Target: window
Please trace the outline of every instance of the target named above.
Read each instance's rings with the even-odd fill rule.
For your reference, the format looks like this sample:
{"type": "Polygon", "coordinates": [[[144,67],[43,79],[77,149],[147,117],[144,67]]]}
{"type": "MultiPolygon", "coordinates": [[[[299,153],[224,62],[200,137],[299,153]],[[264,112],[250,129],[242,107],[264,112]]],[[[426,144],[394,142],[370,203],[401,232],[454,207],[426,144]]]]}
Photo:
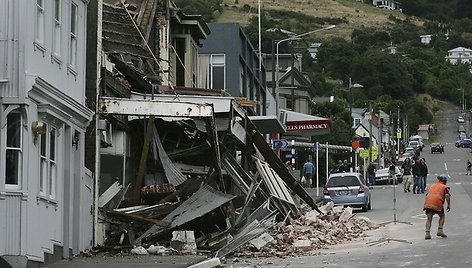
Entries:
{"type": "Polygon", "coordinates": [[[61,0],[54,0],[54,36],[53,51],[56,56],[60,56],[61,52],[61,0]]]}
{"type": "Polygon", "coordinates": [[[210,88],[213,89],[225,89],[225,55],[211,55],[210,60],[210,88]]]}
{"type": "Polygon", "coordinates": [[[196,87],[197,83],[198,65],[198,51],[194,43],[192,43],[192,83],[191,87],[196,87]]]}
{"type": "Polygon", "coordinates": [[[36,41],[41,44],[44,44],[44,33],[45,35],[44,28],[44,0],[36,0],[36,41]]]}
{"type": "Polygon", "coordinates": [[[41,134],[40,139],[40,176],[39,187],[40,195],[55,199],[56,195],[57,164],[56,159],[56,146],[57,140],[56,129],[50,126],[51,125],[46,125],[47,133],[41,134]]]}
{"type": "Polygon", "coordinates": [[[174,44],[176,55],[176,85],[179,86],[186,86],[185,62],[186,46],[186,39],[184,38],[175,38],[174,40],[174,44]]]}
{"type": "Polygon", "coordinates": [[[5,165],[6,169],[5,176],[5,180],[6,188],[15,188],[19,189],[21,181],[22,153],[22,123],[21,114],[18,112],[13,112],[8,115],[7,119],[6,152],[6,161],[5,165]]]}
{"type": "Polygon", "coordinates": [[[70,23],[70,31],[69,58],[69,64],[70,66],[75,67],[77,63],[77,29],[78,13],[77,15],[78,10],[78,6],[74,3],[71,4],[70,23]]]}
{"type": "Polygon", "coordinates": [[[294,102],[293,104],[292,98],[286,98],[286,109],[288,110],[292,110],[293,112],[294,106],[294,102]]]}
{"type": "Polygon", "coordinates": [[[355,118],[354,121],[354,126],[356,127],[360,125],[361,121],[361,119],[357,118],[355,118]]]}

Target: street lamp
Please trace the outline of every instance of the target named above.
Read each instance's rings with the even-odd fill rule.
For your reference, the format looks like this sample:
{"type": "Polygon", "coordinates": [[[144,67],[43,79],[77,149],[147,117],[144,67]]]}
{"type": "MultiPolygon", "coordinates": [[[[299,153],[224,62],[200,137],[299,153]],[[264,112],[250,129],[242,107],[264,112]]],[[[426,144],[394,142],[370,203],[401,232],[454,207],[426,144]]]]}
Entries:
{"type": "Polygon", "coordinates": [[[349,77],[349,85],[350,101],[350,115],[352,118],[352,104],[353,100],[352,93],[352,88],[363,88],[364,86],[360,84],[356,83],[352,84],[351,77],[349,77]]]}
{"type": "Polygon", "coordinates": [[[300,34],[291,36],[287,38],[280,40],[276,42],[276,78],[275,76],[276,94],[275,98],[276,104],[276,113],[277,119],[279,116],[279,65],[279,45],[284,42],[289,41],[298,40],[307,35],[308,35],[321,31],[328,30],[332,29],[336,27],[335,25],[331,25],[324,28],[317,29],[315,30],[300,34]]]}

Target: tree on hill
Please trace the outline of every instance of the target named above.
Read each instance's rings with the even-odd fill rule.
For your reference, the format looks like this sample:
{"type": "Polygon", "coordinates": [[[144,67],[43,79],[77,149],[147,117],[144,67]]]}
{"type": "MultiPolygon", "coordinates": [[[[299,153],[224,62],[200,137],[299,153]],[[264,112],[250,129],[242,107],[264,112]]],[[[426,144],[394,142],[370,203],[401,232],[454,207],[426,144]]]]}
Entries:
{"type": "Polygon", "coordinates": [[[175,4],[186,14],[193,15],[202,15],[203,19],[207,22],[212,22],[215,18],[215,12],[222,13],[224,8],[222,6],[223,0],[174,0],[175,4]]]}

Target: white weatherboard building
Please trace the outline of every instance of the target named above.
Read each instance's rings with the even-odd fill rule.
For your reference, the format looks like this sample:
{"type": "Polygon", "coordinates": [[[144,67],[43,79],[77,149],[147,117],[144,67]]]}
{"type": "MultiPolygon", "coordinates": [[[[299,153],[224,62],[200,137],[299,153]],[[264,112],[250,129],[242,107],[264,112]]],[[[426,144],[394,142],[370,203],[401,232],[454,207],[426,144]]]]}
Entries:
{"type": "Polygon", "coordinates": [[[472,49],[470,49],[462,47],[458,47],[448,51],[448,55],[444,58],[452,64],[471,64],[472,62],[472,49]]]}
{"type": "Polygon", "coordinates": [[[92,232],[91,208],[92,200],[92,175],[84,168],[84,134],[93,114],[85,105],[85,59],[87,0],[0,0],[0,216],[0,267],[31,267],[58,258],[67,257],[91,246],[92,232]]]}

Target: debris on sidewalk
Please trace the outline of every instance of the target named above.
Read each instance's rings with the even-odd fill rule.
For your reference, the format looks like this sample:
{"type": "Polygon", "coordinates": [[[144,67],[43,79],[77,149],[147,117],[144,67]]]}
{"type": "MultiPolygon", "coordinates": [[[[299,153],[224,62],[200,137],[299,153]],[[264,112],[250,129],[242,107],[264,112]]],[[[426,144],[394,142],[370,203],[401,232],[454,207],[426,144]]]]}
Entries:
{"type": "Polygon", "coordinates": [[[273,257],[275,256],[283,258],[291,256],[297,256],[309,254],[315,250],[327,248],[328,246],[337,244],[352,240],[365,235],[365,231],[375,229],[380,226],[373,223],[367,218],[362,216],[358,217],[352,214],[352,208],[333,207],[332,202],[318,209],[326,213],[321,214],[314,210],[309,210],[299,218],[287,223],[281,222],[269,230],[266,235],[270,235],[274,240],[266,244],[262,247],[255,247],[252,243],[242,248],[233,254],[237,257],[273,257]]]}

